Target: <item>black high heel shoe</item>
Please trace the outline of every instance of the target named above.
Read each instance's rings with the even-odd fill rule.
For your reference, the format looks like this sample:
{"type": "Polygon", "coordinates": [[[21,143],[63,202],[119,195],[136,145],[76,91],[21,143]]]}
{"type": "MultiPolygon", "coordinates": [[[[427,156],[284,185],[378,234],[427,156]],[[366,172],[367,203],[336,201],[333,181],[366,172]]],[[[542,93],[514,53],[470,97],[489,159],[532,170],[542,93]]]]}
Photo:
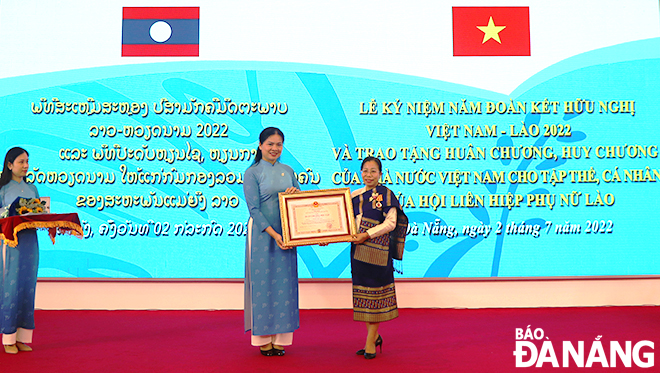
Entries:
{"type": "Polygon", "coordinates": [[[383,340],[381,335],[379,335],[379,336],[375,342],[375,347],[379,347],[380,345],[380,351],[382,354],[382,350],[383,340]]]}
{"type": "MultiPolygon", "coordinates": [[[[364,355],[366,359],[372,359],[376,357],[376,356],[375,352],[374,354],[366,353],[365,349],[361,349],[356,352],[357,355],[364,355]]],[[[375,342],[375,345],[376,349],[379,345],[380,347],[380,351],[382,354],[382,348],[383,340],[381,335],[379,335],[379,336],[375,342]]]]}

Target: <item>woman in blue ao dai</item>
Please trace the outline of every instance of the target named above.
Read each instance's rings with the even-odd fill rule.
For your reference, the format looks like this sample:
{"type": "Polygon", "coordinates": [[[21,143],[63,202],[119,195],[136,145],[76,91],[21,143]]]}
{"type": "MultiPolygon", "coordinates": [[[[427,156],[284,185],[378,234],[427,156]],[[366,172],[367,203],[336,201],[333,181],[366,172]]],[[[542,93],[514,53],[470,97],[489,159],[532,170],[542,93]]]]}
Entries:
{"type": "MultiPolygon", "coordinates": [[[[4,249],[1,288],[2,300],[0,308],[1,326],[3,345],[6,353],[15,354],[19,351],[29,351],[33,350],[25,343],[31,343],[33,331],[35,327],[34,318],[35,291],[36,287],[39,252],[36,230],[32,229],[24,229],[17,234],[18,245],[14,248],[5,245],[4,249]]],[[[0,208],[8,208],[17,197],[32,198],[40,197],[34,184],[28,184],[24,179],[29,167],[27,150],[16,147],[9,150],[6,155],[2,172],[0,176],[0,208]]]]}
{"type": "Polygon", "coordinates": [[[292,344],[294,330],[299,328],[297,257],[297,250],[293,247],[284,246],[281,235],[282,229],[281,225],[278,192],[293,193],[299,191],[299,186],[292,168],[279,162],[283,147],[284,135],[278,128],[270,127],[261,131],[255,163],[245,171],[243,188],[250,215],[246,245],[245,290],[244,306],[245,331],[251,331],[251,345],[259,347],[263,356],[284,356],[284,347],[292,344]]]}

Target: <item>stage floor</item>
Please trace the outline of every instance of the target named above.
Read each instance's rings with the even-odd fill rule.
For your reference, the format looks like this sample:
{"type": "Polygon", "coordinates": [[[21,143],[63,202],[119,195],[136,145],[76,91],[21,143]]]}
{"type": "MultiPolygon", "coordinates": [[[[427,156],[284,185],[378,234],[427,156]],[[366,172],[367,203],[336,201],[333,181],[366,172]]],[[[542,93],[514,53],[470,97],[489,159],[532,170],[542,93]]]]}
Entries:
{"type": "MultiPolygon", "coordinates": [[[[286,349],[285,357],[262,357],[257,348],[249,345],[249,334],[243,333],[243,311],[37,311],[33,351],[11,355],[0,353],[1,372],[251,372],[263,371],[312,372],[372,371],[381,372],[486,372],[555,371],[550,354],[542,352],[542,342],[551,341],[559,366],[563,366],[562,342],[568,341],[577,348],[580,341],[584,341],[583,363],[591,362],[593,367],[588,371],[618,371],[624,367],[622,359],[616,358],[616,369],[602,367],[611,365],[610,350],[611,342],[615,341],[625,348],[625,341],[631,341],[631,366],[626,371],[653,371],[658,368],[642,369],[637,362],[649,364],[648,354],[655,354],[654,348],[640,344],[638,354],[634,354],[634,347],[642,341],[660,342],[660,306],[640,307],[548,308],[524,309],[400,309],[400,318],[381,324],[380,331],[384,339],[383,350],[373,361],[355,355],[355,351],[363,347],[366,330],[364,324],[352,321],[352,310],[301,310],[301,327],[294,335],[294,344],[286,349]],[[516,328],[522,329],[523,341],[532,342],[541,356],[545,356],[542,368],[516,368],[516,328]],[[598,350],[598,341],[603,347],[604,357],[598,350]],[[536,335],[530,340],[527,328],[536,335]]],[[[571,357],[569,368],[559,368],[561,372],[586,370],[577,367],[571,357]]],[[[522,363],[529,361],[530,350],[526,348],[527,355],[521,358],[522,363]]]]}

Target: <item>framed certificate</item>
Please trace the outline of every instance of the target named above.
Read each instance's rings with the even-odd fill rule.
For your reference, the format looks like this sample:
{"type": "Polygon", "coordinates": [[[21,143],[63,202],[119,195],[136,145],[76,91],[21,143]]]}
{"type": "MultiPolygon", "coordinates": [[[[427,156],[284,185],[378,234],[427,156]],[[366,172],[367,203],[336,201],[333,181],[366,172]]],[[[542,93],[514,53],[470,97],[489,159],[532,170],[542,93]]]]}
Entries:
{"type": "Polygon", "coordinates": [[[283,243],[288,246],[298,246],[322,243],[347,242],[352,241],[352,236],[356,234],[356,230],[351,197],[349,188],[338,188],[313,191],[305,191],[291,194],[279,193],[279,197],[282,228],[283,243]]]}

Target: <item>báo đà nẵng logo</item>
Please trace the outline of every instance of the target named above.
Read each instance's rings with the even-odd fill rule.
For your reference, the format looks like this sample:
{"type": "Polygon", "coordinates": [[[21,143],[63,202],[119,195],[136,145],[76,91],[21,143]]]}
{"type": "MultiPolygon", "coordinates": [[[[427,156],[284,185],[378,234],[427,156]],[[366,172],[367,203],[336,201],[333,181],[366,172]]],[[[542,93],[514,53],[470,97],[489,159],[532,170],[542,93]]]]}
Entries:
{"type": "Polygon", "coordinates": [[[604,341],[602,335],[598,335],[591,341],[563,341],[553,343],[541,328],[532,329],[530,324],[525,328],[515,328],[516,345],[514,352],[516,368],[536,367],[551,366],[557,368],[561,367],[565,368],[569,367],[588,368],[595,367],[612,368],[623,367],[630,368],[634,365],[641,368],[649,368],[654,366],[654,342],[645,340],[635,342],[631,341],[604,341]]]}

